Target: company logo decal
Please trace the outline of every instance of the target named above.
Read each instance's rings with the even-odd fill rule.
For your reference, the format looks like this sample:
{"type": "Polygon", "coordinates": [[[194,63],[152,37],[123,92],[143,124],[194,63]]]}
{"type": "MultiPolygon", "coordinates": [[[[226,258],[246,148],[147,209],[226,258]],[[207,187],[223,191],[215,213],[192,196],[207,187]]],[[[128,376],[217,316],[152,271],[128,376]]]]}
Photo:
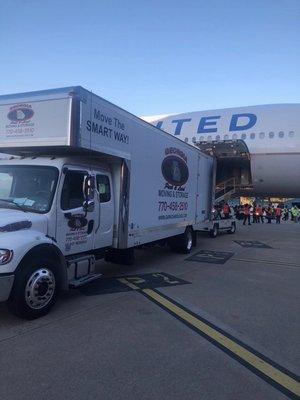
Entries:
{"type": "Polygon", "coordinates": [[[30,104],[18,104],[13,106],[12,106],[9,111],[7,116],[11,123],[15,124],[27,122],[33,117],[34,113],[34,112],[30,104]]]}
{"type": "Polygon", "coordinates": [[[72,229],[70,230],[79,230],[83,228],[87,225],[88,222],[84,215],[80,214],[75,214],[71,216],[68,222],[68,226],[72,229]]]}
{"type": "Polygon", "coordinates": [[[173,186],[183,186],[187,181],[189,177],[189,172],[187,164],[187,158],[185,154],[181,150],[174,148],[167,148],[165,151],[166,156],[162,163],[161,169],[163,176],[168,183],[173,186]]]}

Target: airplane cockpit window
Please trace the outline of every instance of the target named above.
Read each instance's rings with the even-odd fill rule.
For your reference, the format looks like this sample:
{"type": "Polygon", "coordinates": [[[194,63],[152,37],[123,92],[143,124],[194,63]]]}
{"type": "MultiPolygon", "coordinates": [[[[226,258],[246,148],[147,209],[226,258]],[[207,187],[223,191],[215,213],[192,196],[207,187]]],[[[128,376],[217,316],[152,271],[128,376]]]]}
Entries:
{"type": "Polygon", "coordinates": [[[270,139],[274,138],[274,132],[270,131],[272,132],[269,132],[269,138],[272,138],[270,139]]]}
{"type": "Polygon", "coordinates": [[[255,133],[251,133],[250,135],[250,139],[255,139],[255,133]]]}
{"type": "Polygon", "coordinates": [[[279,131],[278,136],[280,137],[278,138],[283,138],[284,136],[284,132],[283,131],[279,131]]]}
{"type": "Polygon", "coordinates": [[[244,132],[241,136],[241,139],[244,140],[247,138],[246,132],[245,134],[244,132]]]}
{"type": "Polygon", "coordinates": [[[237,134],[236,133],[232,135],[232,139],[236,140],[237,138],[237,134]]]}
{"type": "Polygon", "coordinates": [[[263,139],[265,136],[265,132],[260,132],[259,135],[260,139],[263,139]]]}
{"type": "Polygon", "coordinates": [[[294,131],[289,131],[289,137],[293,137],[294,135],[294,131]]]}
{"type": "Polygon", "coordinates": [[[229,135],[227,134],[224,135],[224,140],[228,140],[229,139],[229,135]]]}

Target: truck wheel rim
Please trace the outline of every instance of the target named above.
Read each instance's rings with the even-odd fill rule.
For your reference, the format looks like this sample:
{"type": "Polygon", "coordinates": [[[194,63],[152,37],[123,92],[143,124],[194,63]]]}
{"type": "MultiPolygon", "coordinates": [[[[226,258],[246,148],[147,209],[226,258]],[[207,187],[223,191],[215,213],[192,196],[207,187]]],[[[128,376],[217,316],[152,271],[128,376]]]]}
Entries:
{"type": "Polygon", "coordinates": [[[41,309],[49,303],[53,297],[55,290],[56,284],[54,274],[49,270],[44,268],[35,271],[30,277],[27,282],[25,290],[25,299],[28,306],[33,309],[41,309]]]}
{"type": "Polygon", "coordinates": [[[192,247],[192,241],[193,243],[192,239],[192,235],[190,233],[188,236],[187,247],[187,248],[189,251],[192,247]]]}

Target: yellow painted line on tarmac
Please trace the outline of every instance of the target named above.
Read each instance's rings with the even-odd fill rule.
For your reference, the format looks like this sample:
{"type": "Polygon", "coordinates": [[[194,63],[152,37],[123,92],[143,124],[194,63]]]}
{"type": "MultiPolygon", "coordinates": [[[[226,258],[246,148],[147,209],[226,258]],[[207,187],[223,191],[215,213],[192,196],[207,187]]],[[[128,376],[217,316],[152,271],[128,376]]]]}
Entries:
{"type": "Polygon", "coordinates": [[[139,290],[139,287],[138,287],[132,283],[127,280],[128,279],[122,278],[118,278],[118,281],[123,284],[127,285],[129,287],[134,290],[139,290]]]}
{"type": "Polygon", "coordinates": [[[218,328],[214,328],[212,324],[206,323],[204,319],[191,312],[171,299],[151,289],[141,289],[126,280],[126,278],[123,278],[118,281],[136,290],[139,289],[141,293],[154,302],[186,324],[230,355],[235,358],[248,368],[291,398],[299,398],[300,394],[300,384],[296,376],[288,371],[269,360],[265,357],[254,350],[252,352],[250,347],[242,344],[239,340],[234,338],[230,335],[223,334],[218,328]]]}
{"type": "Polygon", "coordinates": [[[287,266],[296,267],[300,267],[300,265],[295,263],[280,261],[274,261],[257,259],[253,259],[235,258],[231,258],[231,260],[246,262],[255,263],[262,263],[267,264],[287,266]]]}

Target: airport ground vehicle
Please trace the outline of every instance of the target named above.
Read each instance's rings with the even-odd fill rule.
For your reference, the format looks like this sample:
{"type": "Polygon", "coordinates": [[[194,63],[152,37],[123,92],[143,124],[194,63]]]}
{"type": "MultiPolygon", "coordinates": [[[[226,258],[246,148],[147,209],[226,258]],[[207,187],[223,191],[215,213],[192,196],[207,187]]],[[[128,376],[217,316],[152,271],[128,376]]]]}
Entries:
{"type": "Polygon", "coordinates": [[[22,317],[35,318],[47,313],[55,302],[59,290],[80,286],[100,277],[95,268],[96,260],[104,257],[109,261],[128,264],[133,261],[134,247],[149,243],[168,243],[171,248],[188,253],[196,240],[196,232],[203,229],[211,218],[214,189],[214,159],[191,146],[143,121],[131,114],[80,87],[58,89],[0,97],[0,152],[15,155],[0,162],[0,301],[6,301],[13,312],[22,317]]]}
{"type": "Polygon", "coordinates": [[[224,232],[226,232],[230,234],[234,234],[236,231],[236,221],[234,217],[232,216],[229,218],[224,218],[217,216],[211,220],[209,231],[210,237],[215,238],[217,237],[219,233],[224,232]]]}

